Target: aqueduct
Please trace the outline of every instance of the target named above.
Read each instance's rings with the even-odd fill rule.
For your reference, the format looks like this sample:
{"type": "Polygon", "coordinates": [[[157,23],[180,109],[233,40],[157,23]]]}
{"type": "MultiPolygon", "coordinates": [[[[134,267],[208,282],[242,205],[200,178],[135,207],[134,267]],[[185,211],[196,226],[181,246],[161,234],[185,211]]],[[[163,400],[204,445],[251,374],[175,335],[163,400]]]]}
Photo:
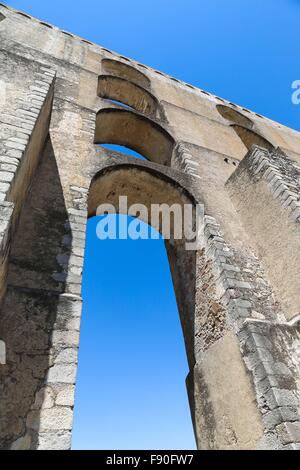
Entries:
{"type": "Polygon", "coordinates": [[[300,316],[300,262],[299,255],[300,204],[299,195],[300,167],[300,133],[176,79],[0,4],[1,65],[0,86],[0,193],[1,299],[0,338],[6,349],[6,359],[0,366],[0,442],[3,449],[70,449],[81,312],[81,283],[87,218],[95,215],[98,205],[104,202],[117,204],[118,196],[126,193],[131,203],[189,203],[201,206],[200,245],[196,251],[185,251],[184,240],[171,240],[166,243],[190,369],[187,384],[192,418],[199,449],[300,449],[300,316]],[[100,144],[118,144],[136,150],[146,157],[145,162],[104,148],[100,144]]]}

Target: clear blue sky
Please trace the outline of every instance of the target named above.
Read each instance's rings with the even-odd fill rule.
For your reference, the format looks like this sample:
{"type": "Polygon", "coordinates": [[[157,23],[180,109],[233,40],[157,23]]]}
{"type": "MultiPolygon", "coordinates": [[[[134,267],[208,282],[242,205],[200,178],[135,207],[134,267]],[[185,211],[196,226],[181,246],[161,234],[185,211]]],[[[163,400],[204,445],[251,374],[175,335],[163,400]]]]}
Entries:
{"type": "MultiPolygon", "coordinates": [[[[74,448],[96,449],[157,448],[195,448],[189,413],[184,382],[187,368],[177,310],[163,241],[98,241],[95,235],[96,218],[88,222],[88,229],[83,292],[84,302],[77,395],[75,407],[74,448]]],[[[299,63],[300,0],[111,0],[107,1],[85,0],[48,0],[9,1],[8,3],[49,22],[200,87],[299,130],[300,107],[291,104],[291,82],[300,78],[299,63]]]]}

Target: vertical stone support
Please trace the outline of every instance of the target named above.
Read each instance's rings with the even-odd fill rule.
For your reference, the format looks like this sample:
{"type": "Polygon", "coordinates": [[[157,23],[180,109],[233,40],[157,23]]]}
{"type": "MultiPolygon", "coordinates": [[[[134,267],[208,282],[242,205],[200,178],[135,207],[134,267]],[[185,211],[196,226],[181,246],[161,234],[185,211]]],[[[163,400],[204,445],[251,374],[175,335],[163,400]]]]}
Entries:
{"type": "Polygon", "coordinates": [[[273,322],[247,320],[238,333],[244,358],[248,369],[252,375],[256,393],[258,407],[261,411],[264,425],[264,435],[258,448],[266,449],[300,449],[300,391],[297,379],[300,369],[299,342],[300,334],[300,322],[297,318],[296,321],[288,323],[284,322],[273,322]]]}
{"type": "Polygon", "coordinates": [[[15,448],[30,440],[29,448],[34,448],[40,450],[58,450],[71,448],[71,434],[73,419],[74,396],[76,379],[81,309],[82,300],[79,296],[68,294],[62,294],[58,299],[56,319],[52,329],[51,346],[51,359],[45,381],[36,393],[35,400],[28,415],[26,424],[27,432],[24,437],[13,444],[11,448],[15,448]]]}
{"type": "Polygon", "coordinates": [[[299,387],[296,378],[300,370],[299,352],[299,321],[285,322],[283,312],[274,296],[259,258],[245,246],[243,251],[232,246],[226,242],[220,226],[213,217],[205,215],[201,230],[201,248],[197,258],[196,305],[195,328],[195,349],[196,365],[187,380],[192,414],[199,448],[210,449],[299,449],[300,414],[299,387]]]}
{"type": "Polygon", "coordinates": [[[0,235],[0,251],[1,255],[0,278],[0,302],[5,292],[7,272],[7,260],[10,247],[10,242],[19,219],[20,212],[36,170],[39,160],[49,129],[54,87],[55,71],[45,66],[40,66],[24,98],[18,103],[15,111],[0,116],[0,203],[2,207],[0,217],[1,222],[0,235]]]}
{"type": "MultiPolygon", "coordinates": [[[[81,286],[87,213],[85,208],[88,190],[81,187],[71,186],[70,191],[73,197],[73,205],[66,212],[66,216],[63,228],[60,226],[62,238],[60,243],[61,249],[57,257],[57,270],[52,273],[52,279],[58,286],[62,286],[63,293],[47,290],[10,287],[6,299],[5,317],[10,318],[11,307],[17,295],[19,307],[16,315],[24,315],[23,310],[31,306],[31,314],[30,318],[32,335],[32,339],[29,350],[27,346],[17,343],[14,347],[14,352],[20,351],[24,361],[30,351],[33,358],[36,370],[35,386],[28,397],[29,409],[21,409],[20,414],[24,413],[25,426],[20,423],[19,430],[19,436],[8,445],[11,450],[29,449],[48,450],[63,450],[71,448],[71,433],[73,421],[73,413],[78,354],[81,311],[82,306],[81,291],[81,286]],[[40,336],[39,331],[41,327],[44,333],[40,336]]],[[[12,431],[18,435],[16,423],[12,431]]],[[[49,239],[49,243],[56,241],[49,239]]],[[[11,317],[10,322],[15,321],[11,317]]]]}
{"type": "MultiPolygon", "coordinates": [[[[274,281],[275,293],[267,280],[272,276],[272,265],[276,260],[268,255],[278,246],[281,251],[280,259],[287,263],[286,268],[279,270],[286,276],[288,270],[298,269],[299,265],[295,260],[299,251],[294,249],[299,242],[299,231],[297,225],[299,221],[299,167],[279,151],[271,152],[255,147],[245,158],[228,182],[228,188],[243,223],[251,238],[254,248],[242,252],[226,244],[219,227],[215,220],[210,217],[205,217],[202,243],[206,257],[212,262],[212,275],[216,283],[216,296],[225,309],[225,331],[229,329],[232,340],[237,344],[246,369],[251,392],[262,420],[251,424],[252,431],[257,428],[257,440],[244,441],[247,424],[245,419],[241,442],[237,431],[230,422],[235,413],[234,408],[228,414],[227,421],[221,429],[216,411],[222,393],[226,396],[226,379],[224,375],[222,388],[214,395],[212,386],[218,387],[218,382],[208,368],[215,369],[215,374],[220,374],[220,370],[215,365],[218,361],[224,365],[224,357],[230,357],[230,346],[228,342],[228,333],[221,335],[220,328],[213,327],[218,332],[217,341],[207,345],[207,338],[212,338],[207,332],[208,319],[200,317],[198,361],[195,381],[196,408],[202,428],[211,431],[206,434],[206,447],[243,447],[270,449],[298,449],[300,436],[300,392],[297,378],[300,370],[299,349],[299,317],[295,302],[288,304],[274,281]],[[270,223],[270,212],[275,215],[274,226],[270,223]],[[295,308],[289,313],[290,304],[295,308]],[[279,220],[281,230],[276,226],[279,220]],[[217,350],[223,351],[223,356],[217,350]]],[[[291,277],[290,303],[293,299],[293,284],[298,282],[300,274],[295,272],[291,277]]],[[[228,397],[235,396],[235,409],[239,408],[237,393],[232,390],[228,397]]],[[[227,363],[226,377],[232,371],[232,366],[227,363]]],[[[244,381],[237,377],[240,388],[244,381]]],[[[224,404],[223,414],[229,403],[224,404]]],[[[243,421],[240,414],[237,423],[243,421]]],[[[249,419],[255,415],[250,412],[249,419]]]]}
{"type": "Polygon", "coordinates": [[[62,271],[53,274],[53,279],[64,283],[65,294],[60,295],[56,308],[56,319],[52,328],[50,364],[44,383],[36,394],[37,411],[32,411],[28,418],[28,427],[38,432],[33,440],[35,449],[42,450],[62,450],[71,448],[71,435],[73,420],[74,396],[76,379],[78,356],[80,324],[82,304],[81,293],[82,269],[83,271],[85,237],[87,217],[87,201],[88,189],[83,187],[71,186],[70,191],[74,205],[67,210],[66,228],[70,235],[64,235],[63,244],[67,249],[67,253],[58,256],[58,262],[62,271]]]}
{"type": "Polygon", "coordinates": [[[48,67],[44,66],[40,66],[39,70],[36,74],[25,97],[19,102],[19,106],[13,113],[0,116],[0,126],[6,127],[0,142],[0,201],[11,199],[11,195],[16,192],[15,186],[17,185],[16,178],[19,177],[22,166],[28,165],[27,161],[30,159],[31,173],[34,172],[34,160],[31,156],[33,150],[37,155],[41,150],[45,141],[48,132],[55,75],[55,71],[48,67]],[[47,129],[43,132],[41,128],[45,126],[45,120],[47,129]],[[46,117],[41,115],[46,113],[46,117]]]}
{"type": "Polygon", "coordinates": [[[9,233],[9,229],[14,205],[10,202],[3,201],[0,205],[0,266],[0,298],[1,300],[5,292],[6,287],[7,265],[8,255],[8,251],[9,243],[8,245],[9,233]]]}
{"type": "Polygon", "coordinates": [[[188,389],[196,436],[199,448],[206,449],[247,449],[256,448],[263,434],[263,428],[260,414],[255,403],[255,394],[244,363],[237,334],[246,319],[252,316],[254,310],[253,299],[255,286],[252,282],[249,267],[250,263],[256,269],[256,262],[251,259],[241,260],[238,253],[225,240],[219,224],[212,216],[204,215],[200,234],[201,240],[201,248],[197,255],[195,335],[195,353],[196,363],[187,380],[188,389]],[[239,383],[238,390],[235,383],[239,383]]]}
{"type": "Polygon", "coordinates": [[[300,300],[299,296],[300,284],[300,167],[278,150],[270,152],[255,146],[247,155],[238,168],[233,174],[227,183],[227,187],[246,231],[256,252],[259,257],[272,284],[276,298],[282,306],[284,317],[288,320],[300,314],[300,300]]]}

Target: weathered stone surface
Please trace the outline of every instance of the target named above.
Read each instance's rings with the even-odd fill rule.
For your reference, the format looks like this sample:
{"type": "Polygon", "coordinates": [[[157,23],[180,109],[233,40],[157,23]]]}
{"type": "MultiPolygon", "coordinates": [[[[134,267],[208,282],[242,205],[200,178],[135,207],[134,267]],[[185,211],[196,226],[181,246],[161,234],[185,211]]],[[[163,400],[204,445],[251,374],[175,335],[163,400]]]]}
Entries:
{"type": "Polygon", "coordinates": [[[27,420],[27,424],[29,428],[38,431],[43,432],[57,430],[71,430],[72,426],[72,422],[73,416],[71,408],[67,407],[57,406],[50,409],[44,409],[39,412],[35,411],[29,413],[27,420]]]}
{"type": "Polygon", "coordinates": [[[73,406],[74,404],[74,397],[75,387],[72,385],[67,385],[62,388],[58,393],[56,399],[56,404],[62,406],[73,406]]]}
{"type": "Polygon", "coordinates": [[[31,438],[30,435],[26,435],[16,440],[11,446],[11,450],[26,450],[30,449],[31,442],[31,438]]]}
{"type": "Polygon", "coordinates": [[[288,423],[283,423],[278,426],[277,429],[281,437],[284,444],[296,443],[300,443],[300,423],[298,422],[286,422],[288,423]]]}
{"type": "Polygon", "coordinates": [[[67,450],[71,448],[71,432],[67,431],[58,431],[54,432],[39,432],[39,440],[37,448],[39,450],[67,450]]]}
{"type": "Polygon", "coordinates": [[[75,383],[76,373],[76,368],[75,364],[55,364],[49,369],[48,373],[47,380],[49,384],[54,383],[75,383]]]}
{"type": "Polygon", "coordinates": [[[73,348],[65,348],[67,349],[63,349],[58,355],[55,360],[56,363],[75,363],[77,360],[77,356],[78,354],[77,349],[73,348]]]}
{"type": "Polygon", "coordinates": [[[52,408],[54,404],[54,395],[53,390],[49,387],[47,386],[38,391],[36,395],[34,405],[33,403],[32,409],[35,409],[52,408]]]}

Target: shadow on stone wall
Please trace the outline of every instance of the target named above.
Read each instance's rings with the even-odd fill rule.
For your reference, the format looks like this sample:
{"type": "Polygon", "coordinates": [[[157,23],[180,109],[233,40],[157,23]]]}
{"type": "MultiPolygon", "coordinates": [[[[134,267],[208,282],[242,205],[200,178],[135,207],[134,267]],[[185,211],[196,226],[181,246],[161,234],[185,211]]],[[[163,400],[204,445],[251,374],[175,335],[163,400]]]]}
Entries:
{"type": "Polygon", "coordinates": [[[56,161],[50,138],[48,138],[28,197],[22,209],[18,227],[11,245],[8,273],[8,288],[2,307],[0,327],[0,338],[6,342],[7,356],[7,363],[0,368],[1,397],[0,404],[0,445],[1,449],[16,448],[36,448],[39,428],[39,417],[41,404],[47,407],[47,400],[44,396],[43,386],[53,359],[53,351],[51,347],[52,335],[57,319],[57,312],[60,295],[64,292],[65,286],[63,269],[59,262],[60,256],[64,258],[64,267],[69,263],[71,239],[69,231],[68,217],[56,161]]]}

